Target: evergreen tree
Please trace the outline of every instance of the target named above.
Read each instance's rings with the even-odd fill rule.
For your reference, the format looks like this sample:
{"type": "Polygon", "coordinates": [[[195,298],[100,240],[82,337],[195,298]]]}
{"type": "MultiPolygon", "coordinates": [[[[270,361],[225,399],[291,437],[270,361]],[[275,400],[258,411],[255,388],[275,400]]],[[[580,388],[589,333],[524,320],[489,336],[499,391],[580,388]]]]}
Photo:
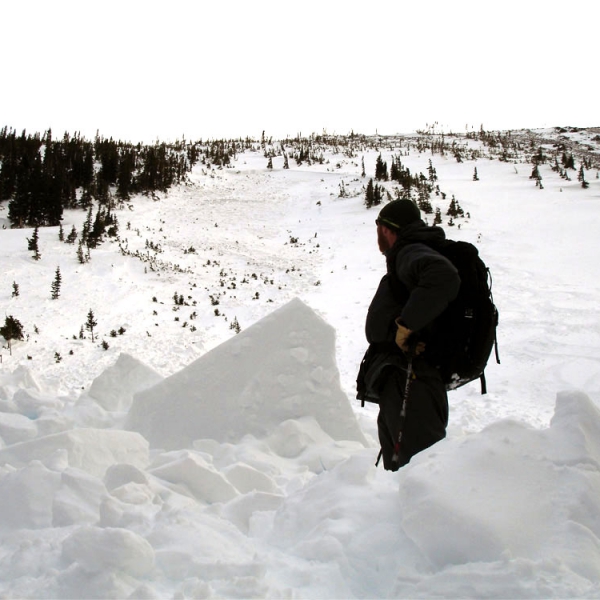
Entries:
{"type": "Polygon", "coordinates": [[[96,320],[93,312],[92,309],[90,309],[87,316],[87,320],[85,324],[86,330],[87,328],[90,332],[92,337],[92,342],[94,342],[94,329],[97,325],[97,321],[96,320]]]}
{"type": "Polygon", "coordinates": [[[28,244],[28,250],[33,251],[33,258],[38,261],[41,257],[39,250],[39,233],[37,225],[34,230],[31,238],[27,238],[28,244]]]}
{"type": "Polygon", "coordinates": [[[68,243],[73,244],[77,238],[77,234],[78,235],[76,230],[75,225],[73,225],[71,231],[68,235],[66,239],[67,244],[68,243]]]}
{"type": "Polygon", "coordinates": [[[60,294],[60,288],[62,279],[61,278],[60,268],[58,266],[55,273],[55,278],[52,284],[51,289],[51,299],[58,299],[60,294]]]}
{"type": "Polygon", "coordinates": [[[478,173],[477,171],[477,167],[474,167],[473,181],[479,181],[478,173]]]}
{"type": "Polygon", "coordinates": [[[530,176],[530,179],[535,179],[536,181],[536,186],[540,186],[542,178],[542,177],[537,164],[534,164],[534,167],[530,176]]]}
{"type": "Polygon", "coordinates": [[[87,257],[84,253],[83,248],[83,244],[82,240],[80,240],[78,246],[77,253],[77,257],[78,261],[80,264],[84,264],[88,261],[87,257]]]}
{"type": "Polygon", "coordinates": [[[12,297],[18,297],[20,293],[19,289],[19,285],[15,282],[13,282],[12,287],[13,285],[12,297]]]}
{"type": "Polygon", "coordinates": [[[368,209],[375,205],[375,197],[373,179],[369,179],[366,189],[365,198],[365,205],[368,209]]]}
{"type": "Polygon", "coordinates": [[[82,228],[81,241],[87,244],[89,235],[92,229],[92,206],[89,206],[87,216],[82,228]]]}
{"type": "Polygon", "coordinates": [[[89,208],[92,204],[92,193],[90,188],[84,188],[78,202],[79,206],[83,209],[89,208]]]}
{"type": "Polygon", "coordinates": [[[117,192],[116,194],[119,199],[124,200],[129,199],[132,189],[135,164],[135,157],[133,152],[130,148],[123,152],[119,158],[117,173],[117,192]]]}
{"type": "Polygon", "coordinates": [[[540,145],[536,154],[533,158],[534,165],[535,164],[542,164],[546,162],[546,157],[541,146],[540,145]]]}
{"type": "Polygon", "coordinates": [[[106,212],[100,204],[98,207],[91,230],[88,231],[87,242],[88,248],[96,248],[100,242],[105,229],[106,216],[106,212]]]}
{"type": "Polygon", "coordinates": [[[419,198],[418,199],[417,204],[419,208],[423,213],[428,214],[433,213],[433,208],[429,199],[428,195],[420,192],[423,190],[420,190],[419,198]]]}
{"type": "Polygon", "coordinates": [[[9,314],[5,319],[5,323],[3,327],[0,327],[0,333],[8,343],[9,352],[12,356],[12,340],[24,340],[23,328],[22,324],[16,318],[9,314]]]}
{"type": "Polygon", "coordinates": [[[556,154],[554,157],[554,162],[551,168],[554,172],[560,173],[561,172],[561,168],[558,161],[558,157],[556,154]]]}
{"type": "MultiPolygon", "coordinates": [[[[374,185],[373,194],[373,205],[376,206],[380,205],[383,197],[383,191],[385,189],[377,184],[374,185]]],[[[389,192],[388,195],[389,197],[389,192]]]]}
{"type": "Polygon", "coordinates": [[[462,217],[464,216],[464,212],[462,208],[458,202],[453,195],[447,212],[446,214],[452,218],[462,217]]]}
{"type": "Polygon", "coordinates": [[[578,181],[580,181],[583,188],[586,189],[589,187],[589,184],[585,179],[584,165],[582,163],[578,174],[578,181]]]}
{"type": "Polygon", "coordinates": [[[381,153],[380,153],[376,160],[375,179],[379,181],[386,181],[389,179],[387,163],[383,161],[381,153]]]}
{"type": "Polygon", "coordinates": [[[428,171],[429,175],[429,181],[433,183],[438,179],[436,169],[433,167],[431,159],[429,159],[428,171]]]}
{"type": "Polygon", "coordinates": [[[566,169],[570,169],[575,170],[575,164],[573,154],[571,154],[567,155],[564,151],[563,153],[562,160],[563,165],[566,169]]]}

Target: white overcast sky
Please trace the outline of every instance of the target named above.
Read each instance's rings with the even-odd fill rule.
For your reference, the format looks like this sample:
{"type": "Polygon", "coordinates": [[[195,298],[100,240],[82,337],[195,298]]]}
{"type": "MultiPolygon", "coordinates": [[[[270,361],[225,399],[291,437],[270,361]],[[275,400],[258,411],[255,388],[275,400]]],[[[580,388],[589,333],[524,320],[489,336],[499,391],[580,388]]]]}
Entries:
{"type": "Polygon", "coordinates": [[[98,129],[103,136],[132,141],[188,139],[269,135],[280,137],[326,131],[330,133],[406,133],[436,122],[446,130],[532,128],[557,125],[600,126],[598,77],[600,2],[596,0],[553,2],[546,0],[371,0],[363,2],[348,0],[163,0],[0,0],[0,124],[33,133],[51,128],[55,137],[78,131],[91,138],[98,129]]]}

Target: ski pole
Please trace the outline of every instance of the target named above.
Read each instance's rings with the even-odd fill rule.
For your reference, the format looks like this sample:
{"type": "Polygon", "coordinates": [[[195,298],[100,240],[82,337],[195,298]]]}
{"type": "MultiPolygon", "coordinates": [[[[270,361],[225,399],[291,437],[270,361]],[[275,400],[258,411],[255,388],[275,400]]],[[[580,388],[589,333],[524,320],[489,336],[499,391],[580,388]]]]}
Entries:
{"type": "Polygon", "coordinates": [[[391,461],[397,463],[399,459],[400,446],[402,439],[406,417],[407,405],[413,374],[413,368],[412,363],[413,357],[411,352],[408,356],[407,372],[402,404],[399,423],[399,429],[398,438],[394,447],[394,453],[391,461]]]}

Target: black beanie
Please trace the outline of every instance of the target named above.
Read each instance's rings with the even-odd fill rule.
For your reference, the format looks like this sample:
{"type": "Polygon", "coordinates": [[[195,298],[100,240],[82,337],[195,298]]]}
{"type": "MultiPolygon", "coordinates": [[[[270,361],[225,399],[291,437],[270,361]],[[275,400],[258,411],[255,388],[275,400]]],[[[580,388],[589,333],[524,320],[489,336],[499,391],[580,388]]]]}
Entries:
{"type": "Polygon", "coordinates": [[[379,214],[377,221],[389,227],[397,230],[420,219],[421,218],[420,211],[416,204],[412,201],[407,199],[393,200],[383,207],[379,214]]]}

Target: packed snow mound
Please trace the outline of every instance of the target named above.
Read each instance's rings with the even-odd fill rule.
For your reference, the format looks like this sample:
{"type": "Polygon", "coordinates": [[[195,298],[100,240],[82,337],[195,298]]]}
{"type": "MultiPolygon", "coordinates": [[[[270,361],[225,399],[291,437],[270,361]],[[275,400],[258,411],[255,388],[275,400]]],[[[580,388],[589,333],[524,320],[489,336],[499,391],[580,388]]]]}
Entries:
{"type": "Polygon", "coordinates": [[[600,411],[584,393],[564,392],[557,395],[555,414],[548,429],[536,430],[516,421],[505,420],[492,424],[478,434],[440,444],[415,460],[414,467],[403,471],[400,486],[403,530],[436,569],[479,561],[499,561],[516,557],[532,560],[557,560],[556,549],[564,544],[560,560],[577,575],[592,580],[600,581],[600,411]]]}
{"type": "Polygon", "coordinates": [[[299,299],[294,299],[233,338],[222,344],[177,373],[151,388],[136,394],[124,428],[140,432],[150,443],[151,447],[171,450],[191,447],[194,440],[205,439],[235,443],[247,435],[263,439],[285,421],[313,417],[325,433],[335,440],[366,442],[345,393],[341,389],[335,357],[335,330],[299,299]]]}
{"type": "Polygon", "coordinates": [[[90,387],[89,394],[103,409],[110,411],[127,411],[131,405],[135,393],[149,388],[163,380],[162,376],[135,358],[125,353],[121,353],[115,364],[104,371],[93,381],[90,387]]]}

